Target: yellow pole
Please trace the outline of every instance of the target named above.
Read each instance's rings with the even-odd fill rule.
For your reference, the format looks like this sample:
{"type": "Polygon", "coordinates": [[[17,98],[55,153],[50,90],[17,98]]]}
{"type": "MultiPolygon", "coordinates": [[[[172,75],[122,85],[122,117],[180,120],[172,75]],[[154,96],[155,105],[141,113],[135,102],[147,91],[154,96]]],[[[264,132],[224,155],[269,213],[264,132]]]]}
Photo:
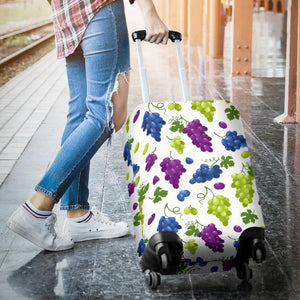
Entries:
{"type": "Polygon", "coordinates": [[[170,22],[171,29],[176,30],[177,24],[177,0],[170,0],[169,3],[169,13],[170,19],[169,24],[170,22]]]}
{"type": "Polygon", "coordinates": [[[265,12],[267,12],[269,7],[269,0],[264,0],[264,4],[265,12]]]}
{"type": "Polygon", "coordinates": [[[278,12],[278,0],[273,0],[273,12],[276,13],[278,12]]]}
{"type": "Polygon", "coordinates": [[[209,0],[209,6],[210,4],[209,13],[209,57],[214,58],[220,58],[221,56],[221,0],[209,0]]]}
{"type": "Polygon", "coordinates": [[[204,51],[206,55],[209,55],[209,45],[210,47],[209,41],[210,23],[210,8],[209,1],[211,0],[205,0],[204,5],[204,21],[203,19],[204,27],[204,32],[203,30],[204,36],[204,46],[203,44],[204,51]]]}
{"type": "Polygon", "coordinates": [[[163,20],[167,25],[168,26],[169,26],[168,23],[169,22],[168,19],[168,5],[167,1],[160,1],[162,18],[163,20]]]}
{"type": "Polygon", "coordinates": [[[297,83],[296,104],[296,113],[295,111],[296,118],[296,122],[299,123],[300,123],[300,6],[298,2],[298,13],[297,17],[298,21],[297,37],[297,49],[298,47],[297,54],[297,79],[296,77],[297,83]]]}
{"type": "Polygon", "coordinates": [[[286,11],[286,0],[282,0],[281,2],[282,6],[282,13],[285,13],[286,11]]]}
{"type": "Polygon", "coordinates": [[[179,7],[180,17],[180,30],[183,36],[187,36],[188,34],[188,0],[181,0],[180,3],[179,7]]]}
{"type": "Polygon", "coordinates": [[[188,0],[188,29],[189,45],[194,46],[201,46],[201,42],[203,37],[203,1],[205,0],[188,0]]]}
{"type": "Polygon", "coordinates": [[[252,17],[253,7],[253,0],[234,0],[233,5],[233,41],[232,64],[232,76],[251,76],[252,42],[252,25],[253,21],[252,17]]]}

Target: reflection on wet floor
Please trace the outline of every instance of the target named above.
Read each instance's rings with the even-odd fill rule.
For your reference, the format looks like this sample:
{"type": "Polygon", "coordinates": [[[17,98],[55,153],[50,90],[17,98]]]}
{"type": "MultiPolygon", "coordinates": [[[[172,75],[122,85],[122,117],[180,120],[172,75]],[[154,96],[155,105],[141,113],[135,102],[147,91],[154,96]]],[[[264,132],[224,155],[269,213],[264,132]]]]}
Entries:
{"type": "MultiPolygon", "coordinates": [[[[0,190],[0,196],[3,201],[0,205],[1,228],[0,263],[0,299],[203,299],[296,299],[300,297],[300,235],[299,231],[300,197],[300,125],[292,124],[284,125],[274,122],[274,118],[283,113],[284,103],[284,85],[285,51],[284,40],[280,34],[282,30],[282,14],[260,13],[254,15],[254,33],[253,40],[257,42],[253,47],[253,77],[241,79],[230,77],[230,42],[225,43],[225,60],[202,59],[201,49],[182,45],[190,91],[191,99],[229,99],[238,105],[242,118],[266,225],[267,261],[261,266],[250,264],[253,268],[253,278],[250,285],[241,284],[237,278],[235,272],[163,277],[163,283],[157,291],[152,291],[146,286],[137,259],[133,234],[114,240],[85,242],[76,244],[74,249],[61,253],[39,252],[39,249],[7,231],[3,225],[8,217],[5,211],[11,213],[21,200],[8,202],[9,196],[3,193],[16,186],[13,180],[8,180],[0,190]]],[[[125,173],[119,172],[123,167],[122,154],[122,131],[113,138],[111,150],[105,147],[98,153],[93,161],[91,173],[91,204],[103,205],[105,213],[109,214],[115,220],[122,219],[131,224],[131,216],[126,187],[125,173]]],[[[178,100],[182,99],[178,78],[175,51],[171,44],[166,47],[144,46],[145,57],[155,57],[155,60],[146,59],[151,98],[157,101],[178,100]]],[[[132,47],[132,66],[129,114],[141,100],[135,48],[132,47]]],[[[42,140],[35,138],[23,154],[28,157],[36,155],[35,146],[42,140]]],[[[59,121],[50,114],[45,123],[54,124],[59,121]]],[[[41,126],[39,136],[46,136],[45,128],[41,126]]],[[[63,102],[67,96],[66,92],[60,97],[63,102]]],[[[15,180],[21,180],[20,175],[15,173],[15,180]]],[[[230,34],[230,23],[225,33],[230,34]]],[[[55,107],[60,108],[59,100],[55,107]]]]}

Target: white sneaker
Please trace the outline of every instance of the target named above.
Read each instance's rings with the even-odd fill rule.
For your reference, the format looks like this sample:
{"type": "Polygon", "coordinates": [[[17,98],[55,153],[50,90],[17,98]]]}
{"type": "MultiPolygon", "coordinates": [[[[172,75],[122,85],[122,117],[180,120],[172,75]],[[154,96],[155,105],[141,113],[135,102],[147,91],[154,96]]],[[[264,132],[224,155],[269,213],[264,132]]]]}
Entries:
{"type": "Polygon", "coordinates": [[[124,222],[119,222],[115,223],[110,220],[108,216],[98,211],[93,209],[85,220],[83,220],[80,222],[76,222],[69,218],[66,218],[63,229],[64,233],[71,236],[75,243],[76,242],[97,239],[108,239],[121,237],[126,235],[129,233],[129,229],[128,225],[124,222]]]}
{"type": "Polygon", "coordinates": [[[54,227],[56,220],[56,216],[53,212],[49,217],[41,219],[36,218],[31,215],[21,206],[14,212],[7,222],[7,226],[13,231],[34,244],[46,250],[51,251],[60,251],[69,249],[74,247],[74,243],[70,237],[57,235],[54,227]]]}

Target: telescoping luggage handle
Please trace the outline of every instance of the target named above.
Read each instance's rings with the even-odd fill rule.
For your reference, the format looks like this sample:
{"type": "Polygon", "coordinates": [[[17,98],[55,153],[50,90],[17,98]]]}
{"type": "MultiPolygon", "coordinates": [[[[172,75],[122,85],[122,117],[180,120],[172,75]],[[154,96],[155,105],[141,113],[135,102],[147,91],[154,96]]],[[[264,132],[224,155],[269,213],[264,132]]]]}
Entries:
{"type": "MultiPolygon", "coordinates": [[[[150,103],[149,89],[147,79],[146,70],[144,67],[142,51],[141,46],[141,41],[145,40],[146,34],[146,30],[139,30],[141,31],[136,31],[132,33],[132,38],[137,44],[138,54],[138,58],[140,74],[142,90],[143,103],[150,103]]],[[[169,39],[176,44],[176,48],[179,74],[184,101],[190,100],[188,88],[186,75],[183,63],[182,54],[180,46],[180,42],[182,39],[181,33],[174,31],[169,31],[169,39]]]]}

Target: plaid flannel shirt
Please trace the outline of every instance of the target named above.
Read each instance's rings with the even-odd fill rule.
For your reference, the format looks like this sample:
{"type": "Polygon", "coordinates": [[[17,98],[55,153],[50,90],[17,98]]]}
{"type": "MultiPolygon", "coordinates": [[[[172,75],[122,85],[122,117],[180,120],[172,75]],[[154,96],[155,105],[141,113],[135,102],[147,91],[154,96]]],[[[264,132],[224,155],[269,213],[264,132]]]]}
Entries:
{"type": "MultiPolygon", "coordinates": [[[[117,0],[52,0],[51,6],[52,6],[53,19],[56,45],[57,49],[57,58],[64,58],[73,53],[80,42],[88,25],[92,19],[97,13],[100,9],[117,0]]],[[[131,4],[135,0],[129,0],[131,4]]]]}

